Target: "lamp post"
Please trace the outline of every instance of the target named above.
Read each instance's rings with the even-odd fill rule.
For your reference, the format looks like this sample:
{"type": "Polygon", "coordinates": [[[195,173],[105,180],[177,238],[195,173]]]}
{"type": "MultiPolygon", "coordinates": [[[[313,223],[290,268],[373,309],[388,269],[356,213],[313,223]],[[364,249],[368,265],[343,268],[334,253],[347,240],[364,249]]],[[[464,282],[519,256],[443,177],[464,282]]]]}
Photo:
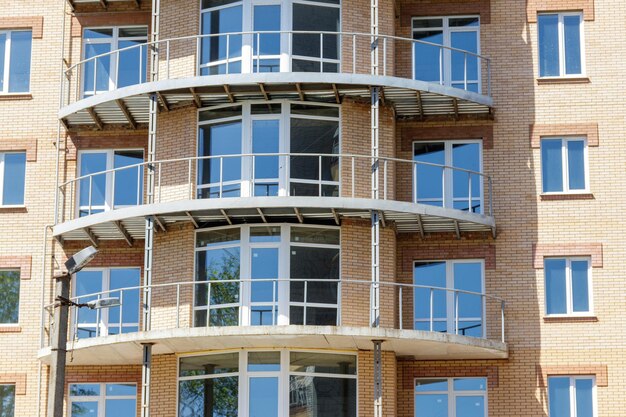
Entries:
{"type": "Polygon", "coordinates": [[[55,297],[52,333],[51,338],[51,358],[48,395],[48,404],[47,417],[63,417],[63,406],[65,382],[66,351],[68,332],[68,315],[70,306],[94,308],[110,307],[114,304],[114,300],[108,299],[97,300],[83,304],[75,303],[69,299],[70,279],[72,274],[79,272],[91,261],[98,252],[94,247],[90,246],[77,253],[65,262],[66,271],[55,276],[55,297]]]}

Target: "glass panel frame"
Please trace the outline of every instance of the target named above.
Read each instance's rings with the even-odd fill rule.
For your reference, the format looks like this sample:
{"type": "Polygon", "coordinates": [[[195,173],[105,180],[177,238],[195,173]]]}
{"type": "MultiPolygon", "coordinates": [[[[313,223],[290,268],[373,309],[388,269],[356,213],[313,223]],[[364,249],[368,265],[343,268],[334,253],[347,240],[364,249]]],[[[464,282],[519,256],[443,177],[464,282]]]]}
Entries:
{"type": "Polygon", "coordinates": [[[593,316],[594,312],[593,301],[592,258],[588,257],[544,257],[544,285],[545,295],[544,300],[546,316],[550,317],[569,316],[593,316]],[[561,286],[560,291],[565,293],[553,295],[559,299],[563,298],[564,304],[559,312],[551,312],[549,308],[549,300],[551,287],[548,282],[548,264],[558,262],[564,265],[564,282],[561,286]],[[582,305],[587,305],[587,311],[575,306],[582,305]],[[580,275],[583,271],[586,272],[586,280],[580,275]],[[587,265],[586,269],[580,269],[585,262],[587,265]],[[581,297],[587,299],[581,301],[581,297]],[[573,263],[575,268],[571,267],[573,263]]]}
{"type": "Polygon", "coordinates": [[[0,30],[0,94],[27,94],[30,92],[32,67],[32,30],[0,30]]]}
{"type": "Polygon", "coordinates": [[[5,207],[23,207],[25,204],[26,188],[26,177],[28,161],[26,152],[5,152],[0,154],[0,206],[5,207]]]}
{"type": "Polygon", "coordinates": [[[540,144],[541,172],[541,194],[585,194],[590,193],[589,154],[587,137],[541,137],[540,144]],[[583,187],[579,186],[582,181],[583,187]]]}
{"type": "Polygon", "coordinates": [[[539,53],[538,64],[538,74],[540,78],[578,78],[586,76],[585,63],[585,45],[583,12],[562,12],[560,13],[540,13],[537,17],[538,49],[539,53]],[[570,26],[574,19],[578,19],[578,28],[570,26]],[[551,31],[547,34],[545,24],[551,23],[551,31]]]}
{"type": "Polygon", "coordinates": [[[488,417],[488,408],[487,377],[455,377],[453,378],[414,378],[414,417],[429,417],[435,415],[438,417],[488,417]],[[480,411],[466,414],[468,405],[473,405],[480,407],[480,411]],[[433,412],[432,408],[427,406],[436,407],[437,412],[433,412]],[[473,399],[473,404],[469,404],[468,399],[473,399]],[[463,403],[466,407],[459,407],[459,403],[463,403]]]}
{"type": "Polygon", "coordinates": [[[89,416],[98,417],[136,417],[137,407],[137,384],[126,382],[117,382],[95,383],[87,382],[89,383],[77,383],[69,384],[68,406],[70,417],[77,417],[83,416],[87,412],[89,416]],[[90,407],[86,409],[80,407],[90,407]]]}

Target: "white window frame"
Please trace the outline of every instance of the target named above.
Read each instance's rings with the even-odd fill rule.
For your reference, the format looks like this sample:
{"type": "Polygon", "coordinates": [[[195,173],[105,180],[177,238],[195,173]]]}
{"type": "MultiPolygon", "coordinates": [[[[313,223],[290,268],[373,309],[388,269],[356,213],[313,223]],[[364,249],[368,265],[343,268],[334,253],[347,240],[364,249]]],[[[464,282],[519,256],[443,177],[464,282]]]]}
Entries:
{"type": "Polygon", "coordinates": [[[72,416],[72,406],[73,402],[98,402],[98,414],[96,417],[106,417],[106,400],[123,400],[134,399],[136,405],[134,411],[136,417],[137,395],[137,384],[132,382],[108,382],[104,383],[96,382],[78,382],[74,383],[68,384],[68,392],[70,392],[69,386],[74,385],[100,385],[100,395],[94,396],[74,396],[68,393],[68,417],[72,416]],[[106,395],[106,385],[116,385],[114,384],[135,385],[135,396],[127,395],[106,395]]]}
{"type": "Polygon", "coordinates": [[[559,137],[543,136],[540,139],[541,180],[542,193],[543,195],[566,194],[590,194],[589,155],[587,138],[583,136],[572,137],[568,136],[559,137]],[[544,184],[543,171],[543,167],[545,163],[543,159],[543,140],[561,140],[561,154],[562,176],[563,183],[562,186],[563,191],[544,191],[543,188],[544,184]],[[569,169],[568,146],[568,142],[578,142],[583,140],[584,146],[584,151],[583,156],[585,189],[570,189],[569,180],[569,169]]]}
{"type": "MultiPolygon", "coordinates": [[[[138,175],[138,181],[140,186],[137,189],[141,191],[136,205],[114,205],[114,174],[111,172],[104,174],[93,173],[88,175],[95,177],[101,175],[106,176],[105,185],[105,194],[104,205],[91,205],[91,200],[87,206],[80,206],[81,180],[77,181],[76,201],[75,214],[75,218],[79,218],[81,209],[85,209],[91,215],[94,210],[99,210],[108,211],[121,208],[132,207],[143,204],[143,194],[144,192],[143,181],[139,181],[143,176],[138,175]]],[[[115,149],[101,149],[79,150],[76,177],[81,177],[82,159],[83,155],[88,154],[106,154],[106,171],[114,170],[114,156],[116,152],[134,151],[141,152],[145,163],[145,150],[142,148],[117,148],[115,149]]],[[[125,171],[136,169],[134,168],[126,168],[125,171]]],[[[138,167],[143,171],[143,166],[138,167]]]]}
{"type": "Polygon", "coordinates": [[[544,266],[546,260],[560,260],[562,259],[566,261],[565,273],[566,289],[566,313],[548,313],[548,297],[546,281],[545,266],[544,269],[544,309],[546,317],[569,317],[573,316],[580,317],[593,316],[594,314],[593,294],[592,265],[591,257],[586,256],[562,257],[544,257],[544,266]],[[573,312],[573,305],[572,276],[571,265],[572,261],[586,261],[588,266],[587,271],[587,278],[589,311],[583,312],[573,312]]]}
{"type": "MultiPolygon", "coordinates": [[[[98,90],[94,79],[94,91],[85,91],[85,65],[81,65],[81,97],[87,97],[103,93],[107,91],[111,91],[117,88],[118,78],[118,62],[119,54],[114,52],[119,49],[119,45],[120,41],[143,41],[148,42],[149,31],[147,25],[127,25],[123,26],[96,26],[83,28],[82,51],[81,56],[84,61],[86,58],[86,45],[102,44],[110,44],[110,64],[108,73],[109,75],[109,83],[108,90],[98,90]],[[102,29],[112,29],[112,34],[111,38],[84,38],[85,31],[90,30],[100,30],[102,29]],[[120,37],[119,35],[120,29],[129,29],[132,28],[146,28],[146,36],[120,37]]],[[[141,70],[144,57],[142,53],[140,53],[139,69],[141,70]]],[[[95,74],[96,60],[93,60],[94,64],[94,76],[95,74]]],[[[134,48],[143,49],[139,45],[134,48]]],[[[143,78],[147,77],[146,73],[143,78]]]]}
{"type": "MultiPolygon", "coordinates": [[[[443,394],[447,395],[448,401],[448,417],[456,417],[456,398],[466,396],[482,396],[484,400],[485,413],[483,417],[489,417],[488,406],[488,377],[452,377],[448,378],[444,377],[421,377],[419,378],[414,378],[413,390],[414,398],[420,395],[443,394]],[[444,391],[440,391],[416,392],[415,388],[418,381],[422,380],[447,380],[448,390],[444,391]],[[454,381],[459,379],[467,380],[468,379],[484,379],[486,384],[484,391],[474,390],[454,390],[454,381]]],[[[417,416],[417,410],[414,408],[414,416],[417,416]]]]}
{"type": "MultiPolygon", "coordinates": [[[[243,0],[210,8],[202,9],[202,0],[199,0],[200,7],[198,33],[202,35],[202,18],[204,13],[237,6],[242,6],[242,32],[254,32],[254,6],[261,5],[279,5],[281,9],[281,32],[286,32],[293,30],[293,4],[313,5],[321,7],[335,8],[341,10],[343,4],[334,4],[313,0],[243,0]]],[[[262,59],[280,59],[280,67],[279,72],[292,72],[292,59],[303,59],[309,61],[320,62],[322,71],[324,63],[337,64],[340,71],[342,53],[341,48],[342,41],[339,35],[338,59],[293,55],[291,47],[290,34],[282,33],[280,37],[281,43],[279,56],[265,56],[261,55],[262,59]]],[[[198,58],[196,66],[196,73],[200,76],[200,70],[204,68],[226,64],[228,69],[228,63],[241,61],[241,74],[254,73],[253,65],[256,51],[253,50],[254,40],[252,34],[242,35],[242,46],[241,57],[232,57],[228,56],[224,59],[204,64],[198,58]]],[[[197,51],[197,56],[201,57],[201,42],[198,42],[197,51]]],[[[342,21],[340,12],[339,33],[342,29],[342,21]]]]}
{"type": "Polygon", "coordinates": [[[11,55],[10,57],[12,41],[11,43],[12,34],[15,32],[31,32],[31,42],[32,40],[32,29],[28,29],[26,30],[0,30],[0,34],[5,34],[6,36],[5,46],[4,69],[4,74],[0,74],[3,80],[3,87],[1,91],[0,89],[0,94],[5,95],[19,95],[30,94],[31,89],[32,75],[32,47],[31,50],[30,64],[29,77],[29,90],[24,92],[19,92],[9,93],[9,79],[11,63],[10,61],[11,55]]]}
{"type": "MultiPolygon", "coordinates": [[[[537,61],[539,78],[542,79],[567,78],[577,78],[586,77],[586,70],[584,26],[584,17],[582,12],[547,12],[538,14],[538,20],[540,16],[553,15],[558,15],[558,36],[559,70],[559,75],[553,76],[545,76],[541,75],[541,63],[539,58],[537,61]],[[566,62],[565,54],[564,17],[567,16],[580,16],[580,27],[579,25],[580,34],[581,74],[565,74],[566,62]]],[[[537,22],[537,38],[538,46],[537,50],[539,55],[541,39],[539,37],[539,20],[537,22]]]]}
{"type": "MultiPolygon", "coordinates": [[[[196,155],[199,155],[199,133],[200,127],[210,125],[241,120],[242,127],[241,150],[243,154],[252,154],[252,125],[254,120],[279,120],[279,153],[287,154],[291,152],[290,148],[291,140],[291,119],[300,119],[330,121],[337,122],[339,129],[338,135],[339,141],[338,157],[339,163],[338,172],[341,173],[342,160],[339,156],[342,148],[342,124],[341,109],[339,105],[328,103],[306,102],[299,102],[286,100],[262,101],[255,100],[240,103],[221,105],[198,109],[198,128],[196,134],[196,155]],[[330,107],[339,109],[338,117],[321,116],[300,114],[291,114],[291,104],[302,104],[321,107],[330,107]],[[200,121],[200,112],[204,111],[230,107],[241,107],[243,115],[214,119],[207,121],[200,121]],[[260,104],[281,104],[281,114],[270,114],[252,115],[252,106],[260,104]]],[[[253,181],[253,175],[252,158],[242,158],[240,180],[225,181],[221,183],[222,187],[236,184],[240,184],[240,197],[254,197],[254,183],[271,182],[271,179],[266,179],[253,181]]],[[[292,180],[289,170],[289,155],[279,157],[278,196],[289,196],[290,184],[292,180]]],[[[339,195],[341,195],[341,178],[336,181],[330,181],[319,179],[320,180],[294,179],[296,183],[301,184],[332,185],[337,186],[339,195]]],[[[220,182],[200,184],[196,178],[196,199],[200,190],[220,187],[220,182]]],[[[202,161],[198,159],[196,163],[196,172],[199,172],[202,161]]]]}
{"type": "MultiPolygon", "coordinates": [[[[413,261],[413,284],[420,285],[416,283],[415,265],[423,263],[445,263],[446,271],[446,288],[451,291],[446,291],[446,315],[445,322],[447,326],[447,334],[458,334],[455,312],[455,305],[454,278],[454,265],[465,263],[479,263],[481,266],[481,293],[485,294],[485,263],[484,259],[455,259],[451,260],[433,259],[428,260],[417,260],[413,261]]],[[[486,338],[487,325],[486,318],[486,304],[485,297],[482,297],[482,317],[477,318],[473,317],[463,317],[463,321],[480,321],[482,326],[482,338],[486,338]]],[[[416,319],[414,312],[412,312],[413,318],[413,328],[415,328],[415,323],[420,322],[429,322],[430,318],[422,319],[416,319]]],[[[445,319],[433,318],[433,322],[443,322],[445,319]]]]}
{"type": "Polygon", "coordinates": [[[219,351],[212,351],[210,354],[238,353],[239,363],[239,370],[235,372],[206,375],[180,377],[180,359],[185,357],[210,356],[205,353],[199,353],[179,355],[177,365],[176,416],[179,416],[179,382],[187,380],[208,379],[238,376],[238,416],[243,417],[249,417],[249,380],[251,376],[268,377],[278,376],[278,417],[289,417],[289,380],[291,376],[331,377],[331,378],[356,380],[356,403],[357,417],[359,413],[359,359],[356,354],[339,351],[335,351],[304,349],[258,349],[246,349],[219,351]],[[306,352],[323,354],[342,355],[356,357],[356,367],[354,375],[290,371],[290,355],[291,353],[306,352]],[[248,371],[248,353],[261,352],[276,352],[280,352],[280,371],[248,371]]]}
{"type": "MultiPolygon", "coordinates": [[[[547,378],[548,388],[547,390],[548,404],[550,404],[549,391],[549,383],[551,378],[569,378],[570,416],[547,416],[550,417],[577,417],[576,398],[576,388],[575,384],[576,380],[591,380],[593,385],[592,390],[593,417],[598,417],[597,402],[597,387],[595,375],[549,375],[547,378]]],[[[549,412],[549,405],[548,407],[548,414],[549,412]]]]}
{"type": "MultiPolygon", "coordinates": [[[[452,80],[452,54],[450,49],[451,43],[452,33],[459,32],[475,32],[477,39],[477,48],[476,55],[481,55],[481,23],[479,15],[459,15],[457,16],[425,16],[413,17],[411,20],[411,37],[415,32],[434,31],[442,31],[443,37],[443,55],[440,55],[440,71],[440,79],[439,84],[450,87],[454,84],[462,83],[465,80],[452,80]],[[450,19],[457,19],[460,18],[477,18],[479,23],[478,26],[460,27],[451,27],[449,24],[450,19]],[[413,22],[420,20],[433,20],[436,19],[442,19],[442,27],[416,28],[413,27],[413,22]]],[[[473,83],[477,83],[478,93],[482,92],[482,60],[477,57],[477,70],[478,80],[467,80],[467,84],[473,83]]],[[[411,47],[412,58],[411,62],[412,72],[412,78],[416,80],[415,67],[414,63],[417,57],[415,55],[415,48],[411,47]]],[[[468,86],[465,86],[466,91],[468,86]]]]}
{"type": "MultiPolygon", "coordinates": [[[[18,268],[0,268],[0,271],[5,272],[17,272],[18,274],[19,291],[18,302],[18,309],[17,313],[18,317],[17,321],[14,323],[4,323],[0,322],[0,325],[4,327],[20,327],[20,321],[21,317],[20,312],[21,303],[20,302],[22,294],[22,284],[21,280],[22,280],[21,270],[18,268]]],[[[6,385],[12,385],[10,384],[3,384],[6,385]]]]}
{"type": "MultiPolygon", "coordinates": [[[[96,334],[88,338],[109,336],[109,327],[114,327],[118,328],[120,325],[120,320],[114,323],[110,323],[109,318],[109,308],[96,309],[96,323],[77,323],[77,318],[78,308],[73,308],[71,316],[71,340],[75,340],[78,338],[76,326],[85,326],[90,328],[94,327],[96,334]]],[[[112,270],[137,270],[141,281],[141,268],[132,266],[120,266],[116,267],[103,267],[85,268],[81,271],[98,272],[102,272],[101,288],[101,292],[111,291],[115,292],[120,291],[117,289],[111,290],[110,285],[110,276],[112,270]]],[[[118,334],[122,334],[122,328],[127,327],[136,327],[140,329],[138,316],[137,322],[128,323],[121,319],[121,327],[118,334]]],[[[75,281],[77,276],[73,274],[72,279],[73,283],[72,288],[72,297],[77,297],[75,281]]],[[[120,306],[120,318],[123,318],[122,310],[123,306],[120,306]]]]}
{"type": "MultiPolygon", "coordinates": [[[[444,166],[449,167],[453,167],[453,146],[457,144],[477,144],[479,147],[479,172],[483,173],[483,144],[481,139],[460,139],[458,140],[427,140],[413,141],[412,148],[412,160],[415,161],[415,146],[418,144],[425,144],[444,143],[444,166]]],[[[443,169],[442,188],[442,207],[447,208],[454,208],[454,202],[459,201],[468,201],[468,198],[454,197],[454,169],[443,169]]],[[[479,178],[479,196],[472,196],[472,200],[479,197],[481,210],[474,213],[485,213],[484,206],[485,202],[484,195],[484,183],[482,174],[479,178]]],[[[417,187],[417,183],[414,182],[415,178],[411,178],[412,185],[413,202],[418,202],[417,187]]],[[[419,199],[419,201],[430,201],[437,202],[441,200],[434,198],[428,198],[426,199],[419,199]]],[[[473,182],[476,175],[471,176],[473,182]]]]}
{"type": "Polygon", "coordinates": [[[24,197],[23,195],[24,203],[22,204],[18,204],[14,205],[8,204],[2,204],[4,197],[4,187],[5,165],[4,167],[5,159],[5,155],[10,154],[22,154],[26,155],[26,152],[22,151],[11,151],[7,152],[0,152],[0,207],[16,207],[18,208],[26,206],[26,193],[27,185],[26,181],[28,176],[27,175],[27,170],[28,160],[25,161],[24,186],[24,197]]]}
{"type": "MultiPolygon", "coordinates": [[[[290,250],[291,246],[327,248],[337,249],[340,253],[339,260],[339,268],[341,272],[341,234],[339,226],[325,226],[298,224],[262,223],[258,224],[245,224],[237,226],[227,226],[212,228],[199,229],[195,231],[196,235],[194,242],[197,242],[197,236],[200,232],[240,228],[240,239],[239,243],[226,242],[222,244],[215,244],[208,247],[199,247],[194,243],[194,280],[197,275],[198,269],[196,253],[216,249],[239,248],[240,254],[240,280],[251,280],[251,261],[250,254],[252,248],[278,248],[278,279],[285,279],[277,284],[277,297],[275,301],[277,316],[273,321],[274,325],[290,325],[290,306],[304,307],[303,320],[306,324],[306,308],[311,307],[336,308],[337,314],[337,324],[341,323],[341,284],[338,282],[337,304],[308,302],[290,301],[290,284],[287,280],[290,275],[290,250]],[[290,232],[292,227],[318,229],[330,229],[339,231],[339,245],[291,242],[290,232]],[[255,227],[280,227],[280,242],[250,242],[250,229],[255,227]]],[[[211,309],[239,307],[239,326],[251,325],[251,306],[256,305],[272,305],[266,302],[258,303],[251,303],[251,282],[240,283],[239,303],[221,304],[211,307],[211,309]]],[[[194,303],[193,308],[194,318],[196,311],[208,310],[207,317],[210,313],[208,306],[198,306],[194,303]]],[[[198,285],[193,285],[193,298],[195,301],[198,285]]]]}

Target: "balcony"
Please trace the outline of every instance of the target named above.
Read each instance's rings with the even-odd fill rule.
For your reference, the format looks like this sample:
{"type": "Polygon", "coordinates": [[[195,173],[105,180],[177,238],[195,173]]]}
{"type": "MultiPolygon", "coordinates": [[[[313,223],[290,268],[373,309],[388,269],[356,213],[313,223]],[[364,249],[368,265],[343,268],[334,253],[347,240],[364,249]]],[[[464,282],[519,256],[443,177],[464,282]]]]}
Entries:
{"type": "MultiPolygon", "coordinates": [[[[82,303],[103,298],[119,298],[119,306],[101,310],[71,308],[71,334],[69,347],[75,364],[136,364],[141,362],[141,343],[155,343],[153,354],[163,354],[215,349],[272,347],[313,348],[344,350],[371,349],[372,339],[384,339],[383,348],[399,355],[425,359],[484,359],[507,358],[508,350],[504,337],[504,300],[487,294],[462,290],[382,281],[378,286],[367,280],[338,279],[232,279],[222,276],[218,280],[178,282],[122,288],[74,297],[73,302],[82,303]],[[153,301],[149,310],[152,326],[150,331],[139,331],[142,305],[140,294],[148,291],[153,301]],[[372,319],[376,310],[373,303],[376,293],[380,298],[382,307],[377,327],[372,319]],[[362,299],[370,299],[369,307],[361,303],[362,299]]],[[[40,352],[40,358],[47,362],[51,350],[45,346],[40,352]]]]}
{"type": "Polygon", "coordinates": [[[451,232],[460,236],[464,232],[495,232],[495,220],[493,216],[491,178],[483,173],[460,168],[419,161],[345,154],[263,153],[194,157],[139,163],[81,176],[60,185],[59,223],[53,229],[54,236],[61,240],[88,240],[97,245],[100,240],[135,240],[144,238],[146,216],[153,216],[160,229],[165,230],[172,224],[184,222],[193,224],[194,228],[244,223],[293,221],[303,223],[340,224],[341,218],[370,218],[372,212],[381,213],[383,222],[395,222],[398,232],[451,232]],[[154,204],[144,204],[143,183],[150,169],[154,173],[155,183],[154,204]],[[372,198],[372,165],[378,164],[378,198],[372,198]]]}
{"type": "Polygon", "coordinates": [[[162,40],[156,43],[144,43],[94,56],[76,64],[67,70],[62,89],[63,105],[58,115],[68,129],[102,129],[106,127],[144,127],[148,122],[150,96],[156,93],[161,109],[168,110],[190,105],[201,107],[251,100],[283,99],[340,103],[346,97],[368,103],[373,88],[380,87],[383,103],[394,107],[397,118],[492,118],[491,82],[490,59],[471,52],[414,39],[383,35],[374,41],[370,34],[346,32],[274,31],[257,31],[200,35],[162,40]],[[118,87],[118,74],[136,71],[136,84],[118,87]],[[371,67],[372,43],[378,45],[379,63],[374,73],[371,67]],[[145,65],[151,50],[159,53],[155,71],[145,65]],[[395,62],[397,56],[412,56],[410,66],[395,62]],[[129,56],[140,57],[134,66],[126,61],[129,56]],[[146,72],[153,73],[155,81],[147,81],[146,72]],[[416,74],[428,74],[427,79],[417,79],[416,74]]]}

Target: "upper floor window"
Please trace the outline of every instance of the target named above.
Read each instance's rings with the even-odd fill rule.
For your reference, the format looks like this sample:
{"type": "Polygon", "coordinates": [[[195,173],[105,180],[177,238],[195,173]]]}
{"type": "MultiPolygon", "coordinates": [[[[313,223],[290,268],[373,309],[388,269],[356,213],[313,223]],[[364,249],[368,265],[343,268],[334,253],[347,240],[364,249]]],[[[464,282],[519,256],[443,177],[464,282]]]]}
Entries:
{"type": "Polygon", "coordinates": [[[92,150],[79,152],[79,167],[78,202],[78,213],[80,217],[114,209],[142,204],[143,198],[143,164],[143,150],[92,150]]]}
{"type": "Polygon", "coordinates": [[[298,103],[277,102],[218,107],[201,111],[199,117],[198,156],[203,157],[198,163],[198,198],[265,196],[339,196],[339,161],[335,154],[339,154],[339,108],[335,106],[314,105],[298,103]],[[241,154],[255,154],[250,157],[242,157],[241,154]]]}
{"type": "Polygon", "coordinates": [[[0,93],[26,93],[30,91],[31,56],[32,48],[32,31],[24,31],[20,30],[8,31],[0,30],[0,93]]]}
{"type": "Polygon", "coordinates": [[[415,164],[413,171],[414,201],[418,203],[451,208],[478,213],[483,213],[483,185],[482,176],[478,174],[482,169],[482,149],[481,142],[477,140],[466,140],[462,141],[428,142],[414,142],[413,149],[413,160],[420,163],[415,164]]]}
{"type": "Polygon", "coordinates": [[[561,192],[561,193],[584,192],[589,191],[587,146],[585,138],[547,138],[541,140],[542,191],[545,193],[561,192]]]}
{"type": "Polygon", "coordinates": [[[595,378],[591,376],[550,376],[548,380],[549,417],[594,417],[597,415],[595,409],[595,378]]]}
{"type": "Polygon", "coordinates": [[[145,82],[147,70],[147,49],[146,45],[148,29],[145,25],[135,27],[120,27],[86,28],[83,33],[83,59],[95,58],[87,61],[83,67],[83,96],[90,96],[98,93],[145,82]],[[119,53],[109,54],[113,51],[122,49],[119,53]]]}
{"type": "Polygon", "coordinates": [[[15,384],[0,384],[0,416],[5,417],[14,417],[15,413],[15,384]]]}
{"type": "Polygon", "coordinates": [[[486,378],[435,378],[427,379],[415,379],[415,417],[487,417],[487,391],[486,378]]]}
{"type": "Polygon", "coordinates": [[[340,262],[339,229],[282,225],[262,225],[212,229],[198,232],[196,236],[196,281],[209,283],[199,283],[195,285],[194,324],[198,326],[268,325],[298,324],[315,325],[338,325],[338,283],[340,276],[340,262]]]}
{"type": "Polygon", "coordinates": [[[0,153],[0,200],[2,206],[20,206],[24,205],[25,184],[26,164],[26,153],[22,152],[9,152],[5,153],[0,153]]]}
{"type": "Polygon", "coordinates": [[[18,324],[19,320],[20,279],[20,270],[0,270],[0,293],[3,297],[0,297],[0,324],[18,324]]]}
{"type": "Polygon", "coordinates": [[[178,417],[235,417],[277,417],[300,416],[337,417],[357,417],[357,359],[355,355],[343,354],[273,350],[275,351],[252,351],[232,352],[180,358],[178,384],[179,388],[178,403],[178,417]]]}
{"type": "Polygon", "coordinates": [[[78,297],[78,303],[84,303],[103,298],[116,298],[120,300],[121,305],[97,310],[82,308],[75,309],[72,315],[73,330],[74,338],[85,338],[133,332],[138,331],[139,313],[139,289],[135,288],[121,291],[120,289],[136,287],[140,285],[140,268],[129,268],[118,267],[114,268],[90,268],[81,270],[73,278],[73,297],[78,297]]]}
{"type": "Polygon", "coordinates": [[[481,71],[479,59],[475,54],[480,54],[480,20],[478,16],[456,16],[452,17],[444,17],[412,18],[413,39],[429,43],[415,42],[413,50],[413,75],[414,79],[431,82],[475,92],[481,92],[481,71]],[[459,50],[470,52],[473,54],[465,54],[459,50]],[[453,50],[448,48],[459,49],[453,50]]]}
{"type": "Polygon", "coordinates": [[[80,384],[70,384],[69,389],[69,399],[70,417],[77,417],[90,416],[97,417],[101,416],[136,417],[136,384],[128,383],[82,383],[80,384]]]}
{"type": "Polygon", "coordinates": [[[546,313],[549,315],[563,315],[588,314],[592,312],[591,271],[591,263],[589,258],[546,258],[544,261],[545,281],[546,303],[546,313]]]}
{"type": "Polygon", "coordinates": [[[201,48],[200,75],[210,75],[231,73],[270,72],[288,71],[299,72],[337,72],[339,68],[339,35],[321,32],[338,32],[340,28],[340,0],[280,0],[271,2],[255,0],[202,0],[202,12],[201,33],[206,36],[202,38],[201,48]],[[290,31],[299,32],[313,31],[318,33],[290,33],[290,31]],[[245,34],[240,32],[255,32],[245,34]],[[286,59],[290,54],[292,59],[286,59]]]}
{"type": "Polygon", "coordinates": [[[584,74],[584,53],[583,20],[582,13],[575,12],[573,13],[558,13],[540,14],[537,18],[539,50],[539,71],[540,77],[556,77],[579,76],[584,74]]]}
{"type": "Polygon", "coordinates": [[[420,261],[414,263],[414,283],[416,287],[414,291],[414,329],[478,337],[485,337],[486,331],[484,320],[484,311],[485,307],[482,295],[484,291],[484,262],[480,260],[456,260],[452,261],[420,261]]]}

